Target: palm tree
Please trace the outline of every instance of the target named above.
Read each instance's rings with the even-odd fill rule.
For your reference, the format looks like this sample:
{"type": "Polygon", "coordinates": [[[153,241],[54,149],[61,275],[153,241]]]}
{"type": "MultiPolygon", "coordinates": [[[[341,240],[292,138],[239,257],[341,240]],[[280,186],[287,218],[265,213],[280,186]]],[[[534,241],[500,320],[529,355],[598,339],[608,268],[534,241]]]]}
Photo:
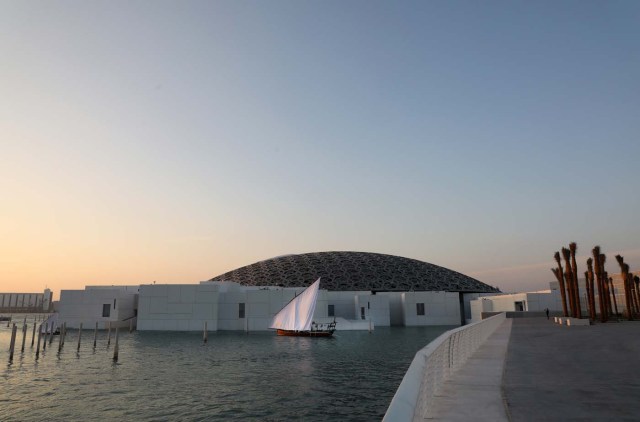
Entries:
{"type": "Polygon", "coordinates": [[[565,285],[563,278],[563,272],[561,260],[559,252],[555,252],[554,257],[557,263],[558,268],[552,270],[557,279],[559,283],[561,295],[562,302],[563,314],[567,318],[569,315],[567,305],[565,285]]]}
{"type": "Polygon", "coordinates": [[[577,249],[577,245],[576,242],[570,242],[569,246],[571,257],[572,281],[573,279],[574,293],[576,306],[576,310],[578,318],[582,318],[581,308],[580,291],[578,283],[578,275],[576,259],[575,257],[577,249]]]}
{"type": "Polygon", "coordinates": [[[617,255],[615,257],[621,268],[621,276],[624,284],[625,296],[625,303],[629,321],[633,320],[633,311],[631,307],[631,298],[628,280],[628,264],[625,264],[622,255],[617,255]]]}
{"type": "Polygon", "coordinates": [[[570,262],[570,250],[566,248],[562,248],[562,254],[565,261],[565,282],[568,287],[569,301],[571,309],[571,316],[578,319],[578,316],[575,298],[574,287],[572,279],[572,272],[570,262]]]}
{"type": "Polygon", "coordinates": [[[602,280],[602,274],[600,264],[600,255],[601,255],[599,246],[595,246],[592,251],[594,262],[594,266],[596,278],[596,282],[598,291],[598,300],[600,312],[601,322],[606,322],[606,311],[604,305],[604,300],[602,280]]]}
{"type": "Polygon", "coordinates": [[[586,284],[588,293],[589,307],[589,313],[591,321],[595,321],[596,316],[595,303],[594,280],[593,263],[593,259],[588,257],[587,262],[588,271],[585,274],[586,284]]]}
{"type": "Polygon", "coordinates": [[[603,290],[604,292],[605,308],[607,312],[607,318],[612,314],[613,310],[609,288],[608,279],[608,273],[605,269],[606,255],[601,254],[600,259],[600,265],[602,276],[603,290]]]}

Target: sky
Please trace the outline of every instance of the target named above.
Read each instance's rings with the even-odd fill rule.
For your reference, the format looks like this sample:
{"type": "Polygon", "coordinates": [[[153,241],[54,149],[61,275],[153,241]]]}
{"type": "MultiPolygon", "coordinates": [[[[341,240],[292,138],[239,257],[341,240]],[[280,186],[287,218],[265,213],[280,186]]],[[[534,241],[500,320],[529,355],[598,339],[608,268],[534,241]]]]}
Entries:
{"type": "Polygon", "coordinates": [[[85,285],[195,283],[248,264],[279,255],[334,250],[366,251],[409,257],[453,269],[507,291],[544,290],[552,279],[553,253],[572,241],[578,242],[579,271],[593,246],[600,245],[609,256],[609,272],[619,271],[611,254],[622,253],[634,272],[640,265],[640,24],[640,3],[636,1],[269,1],[3,1],[0,22],[0,292],[82,289],[85,285]]]}

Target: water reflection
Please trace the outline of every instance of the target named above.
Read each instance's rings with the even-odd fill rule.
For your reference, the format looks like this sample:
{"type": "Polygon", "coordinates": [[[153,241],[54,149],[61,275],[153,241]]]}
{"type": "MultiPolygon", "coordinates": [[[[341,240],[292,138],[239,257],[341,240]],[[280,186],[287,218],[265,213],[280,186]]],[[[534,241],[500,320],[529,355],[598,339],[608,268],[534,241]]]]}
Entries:
{"type": "Polygon", "coordinates": [[[57,347],[49,348],[35,361],[35,348],[27,346],[24,355],[16,353],[13,364],[8,364],[9,329],[0,326],[0,357],[3,363],[0,375],[4,387],[0,393],[0,420],[84,420],[88,418],[150,420],[178,419],[183,420],[343,420],[362,421],[379,420],[383,415],[415,352],[449,327],[379,328],[372,334],[365,332],[337,332],[334,339],[279,337],[270,332],[260,333],[219,332],[210,334],[208,343],[203,345],[200,333],[169,333],[147,332],[121,333],[118,363],[112,362],[113,344],[107,347],[107,332],[98,332],[97,349],[93,350],[93,336],[84,335],[80,351],[76,354],[77,330],[69,333],[61,353],[57,355],[57,347]]]}

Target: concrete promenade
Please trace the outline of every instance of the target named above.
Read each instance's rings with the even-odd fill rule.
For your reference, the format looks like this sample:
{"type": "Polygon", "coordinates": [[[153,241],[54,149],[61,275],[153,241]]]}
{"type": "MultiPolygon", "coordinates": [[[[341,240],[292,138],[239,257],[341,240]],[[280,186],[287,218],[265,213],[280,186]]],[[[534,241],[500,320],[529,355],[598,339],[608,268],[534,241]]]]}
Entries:
{"type": "Polygon", "coordinates": [[[426,420],[462,421],[554,421],[577,420],[600,421],[640,421],[640,322],[627,322],[598,324],[590,326],[560,326],[544,318],[518,318],[507,320],[444,386],[426,420]]]}

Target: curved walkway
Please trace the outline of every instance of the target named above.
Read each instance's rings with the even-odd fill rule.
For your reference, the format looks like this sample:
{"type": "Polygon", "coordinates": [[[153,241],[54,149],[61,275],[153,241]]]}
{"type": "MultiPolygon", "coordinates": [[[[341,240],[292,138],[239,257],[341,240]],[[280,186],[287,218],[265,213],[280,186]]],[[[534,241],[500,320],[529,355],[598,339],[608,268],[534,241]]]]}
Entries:
{"type": "Polygon", "coordinates": [[[431,408],[425,420],[461,421],[492,421],[499,422],[508,421],[501,390],[504,365],[513,320],[507,318],[463,366],[446,381],[435,397],[434,404],[431,408]]]}

